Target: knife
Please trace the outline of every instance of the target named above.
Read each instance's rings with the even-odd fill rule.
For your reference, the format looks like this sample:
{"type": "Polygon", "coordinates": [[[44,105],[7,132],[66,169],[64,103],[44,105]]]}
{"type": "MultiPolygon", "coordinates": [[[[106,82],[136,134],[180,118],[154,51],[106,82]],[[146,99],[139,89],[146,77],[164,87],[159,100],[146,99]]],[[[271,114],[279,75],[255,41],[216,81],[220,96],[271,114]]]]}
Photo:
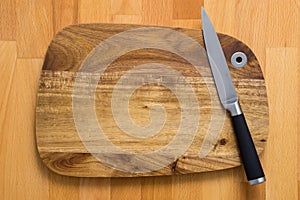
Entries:
{"type": "Polygon", "coordinates": [[[238,101],[238,97],[236,93],[225,57],[218,38],[213,26],[208,16],[203,7],[201,8],[202,24],[202,29],[206,51],[213,76],[214,80],[217,90],[220,101],[222,105],[226,110],[230,111],[233,125],[239,148],[241,157],[245,171],[246,175],[250,185],[255,185],[260,183],[265,182],[265,176],[259,159],[243,113],[238,101]]]}

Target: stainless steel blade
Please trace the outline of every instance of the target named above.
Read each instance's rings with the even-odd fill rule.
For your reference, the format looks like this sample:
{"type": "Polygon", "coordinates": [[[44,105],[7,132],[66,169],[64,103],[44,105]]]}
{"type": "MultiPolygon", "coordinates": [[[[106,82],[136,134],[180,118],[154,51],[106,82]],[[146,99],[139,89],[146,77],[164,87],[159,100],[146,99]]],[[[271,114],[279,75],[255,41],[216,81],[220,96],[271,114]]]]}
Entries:
{"type": "Polygon", "coordinates": [[[218,38],[213,26],[207,14],[203,8],[201,8],[202,22],[202,28],[206,50],[211,69],[213,75],[220,100],[224,108],[229,110],[233,116],[241,114],[238,104],[238,97],[236,93],[226,61],[225,57],[218,38]]]}
{"type": "Polygon", "coordinates": [[[209,62],[214,79],[215,83],[221,103],[224,107],[226,109],[230,111],[232,116],[232,120],[240,152],[247,178],[250,184],[253,185],[265,182],[265,176],[249,130],[244,115],[243,115],[238,102],[238,98],[233,84],[229,70],[220,42],[209,18],[204,9],[202,8],[201,12],[202,18],[202,25],[203,35],[209,62]]]}

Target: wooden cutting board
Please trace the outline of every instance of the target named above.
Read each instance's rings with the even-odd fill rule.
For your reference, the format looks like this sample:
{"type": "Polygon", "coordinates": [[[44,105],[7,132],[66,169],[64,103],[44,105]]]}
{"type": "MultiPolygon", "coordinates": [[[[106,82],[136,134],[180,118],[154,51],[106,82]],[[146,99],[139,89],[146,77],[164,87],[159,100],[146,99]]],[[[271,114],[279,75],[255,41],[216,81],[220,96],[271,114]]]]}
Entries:
{"type": "MultiPolygon", "coordinates": [[[[36,137],[39,154],[45,164],[53,171],[63,175],[85,177],[111,177],[154,176],[191,173],[218,170],[235,167],[241,164],[236,142],[229,115],[220,105],[205,51],[201,30],[117,24],[84,24],[67,26],[55,36],[48,48],[42,70],[38,89],[36,113],[36,137]]],[[[235,38],[222,34],[218,34],[236,89],[256,147],[259,154],[263,151],[268,135],[268,103],[264,79],[258,61],[250,48],[235,38]],[[234,68],[231,63],[231,56],[236,52],[243,52],[247,57],[247,64],[241,68],[234,68]]]]}

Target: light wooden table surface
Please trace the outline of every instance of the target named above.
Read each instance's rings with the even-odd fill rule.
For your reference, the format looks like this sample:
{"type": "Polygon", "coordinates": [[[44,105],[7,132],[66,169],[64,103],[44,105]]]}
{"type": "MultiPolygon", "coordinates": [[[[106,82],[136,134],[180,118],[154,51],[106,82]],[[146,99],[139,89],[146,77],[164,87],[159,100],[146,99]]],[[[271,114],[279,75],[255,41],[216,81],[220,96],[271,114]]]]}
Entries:
{"type": "Polygon", "coordinates": [[[299,31],[300,25],[299,0],[263,0],[228,0],[224,1],[208,0],[76,0],[0,0],[0,142],[0,199],[131,199],[229,199],[266,199],[270,200],[283,199],[291,200],[299,198],[299,166],[300,159],[298,147],[300,143],[298,137],[300,120],[299,119],[299,66],[299,31]],[[269,99],[270,125],[269,139],[262,160],[267,179],[267,183],[251,187],[246,181],[241,167],[228,170],[206,173],[169,177],[104,179],[100,178],[77,178],[60,176],[48,170],[42,163],[37,153],[35,141],[35,105],[37,84],[45,52],[48,45],[55,33],[68,24],[98,22],[130,23],[175,26],[200,29],[201,25],[200,14],[200,8],[203,4],[210,16],[217,31],[236,37],[250,46],[260,61],[266,80],[269,99]]]}

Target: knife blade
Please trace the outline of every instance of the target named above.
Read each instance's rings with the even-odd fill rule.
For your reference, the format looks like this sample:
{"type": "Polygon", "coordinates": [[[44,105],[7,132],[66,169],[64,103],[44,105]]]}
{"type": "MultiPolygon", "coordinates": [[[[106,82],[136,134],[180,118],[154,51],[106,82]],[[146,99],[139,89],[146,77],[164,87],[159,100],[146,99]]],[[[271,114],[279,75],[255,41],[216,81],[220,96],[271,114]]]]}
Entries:
{"type": "Polygon", "coordinates": [[[247,178],[250,184],[251,185],[255,185],[260,183],[265,182],[265,176],[258,156],[245,118],[241,108],[240,107],[237,94],[230,74],[226,59],[216,32],[208,16],[203,7],[201,9],[202,25],[202,29],[206,51],[209,62],[215,83],[220,101],[222,105],[226,110],[230,111],[233,125],[239,148],[241,157],[247,178]]]}

